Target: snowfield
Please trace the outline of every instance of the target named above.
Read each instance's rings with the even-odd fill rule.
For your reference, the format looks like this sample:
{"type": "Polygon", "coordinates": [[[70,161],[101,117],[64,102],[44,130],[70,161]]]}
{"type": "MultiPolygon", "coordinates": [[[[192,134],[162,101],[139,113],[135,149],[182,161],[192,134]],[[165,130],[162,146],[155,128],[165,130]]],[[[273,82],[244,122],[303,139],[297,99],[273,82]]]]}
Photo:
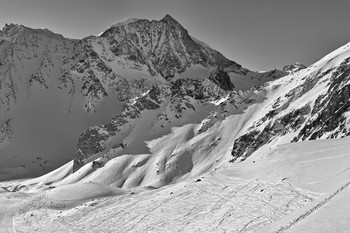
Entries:
{"type": "MultiPolygon", "coordinates": [[[[98,183],[84,182],[61,186],[38,193],[28,194],[13,193],[4,191],[0,194],[2,200],[6,200],[6,209],[1,211],[5,224],[4,229],[15,228],[17,232],[153,232],[258,232],[262,229],[266,232],[288,231],[293,232],[334,232],[334,228],[330,224],[334,221],[341,223],[337,226],[338,232],[346,232],[349,226],[347,210],[342,207],[349,201],[350,168],[349,146],[350,138],[303,142],[283,145],[261,157],[261,154],[255,154],[243,162],[215,170],[197,177],[181,181],[156,189],[152,187],[129,189],[115,189],[98,183]],[[305,166],[313,161],[313,166],[305,166]],[[15,214],[11,225],[12,213],[15,214]]],[[[58,171],[53,176],[62,176],[58,171]]],[[[64,173],[66,169],[60,169],[64,173]]]]}

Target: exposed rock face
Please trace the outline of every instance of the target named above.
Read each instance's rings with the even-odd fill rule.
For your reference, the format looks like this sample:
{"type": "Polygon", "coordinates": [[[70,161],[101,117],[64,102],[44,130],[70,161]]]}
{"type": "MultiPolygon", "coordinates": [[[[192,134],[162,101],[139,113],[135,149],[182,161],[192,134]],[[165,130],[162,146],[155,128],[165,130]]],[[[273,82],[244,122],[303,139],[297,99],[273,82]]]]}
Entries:
{"type": "Polygon", "coordinates": [[[113,53],[117,56],[126,56],[128,60],[136,61],[142,64],[147,64],[151,73],[159,72],[164,78],[168,79],[174,77],[176,73],[182,73],[187,68],[193,65],[199,65],[210,68],[213,67],[227,67],[231,66],[239,69],[241,66],[234,62],[227,59],[220,53],[194,40],[182,26],[174,19],[168,15],[159,21],[139,20],[133,20],[126,24],[118,24],[109,28],[100,36],[107,39],[113,53]]]}
{"type": "Polygon", "coordinates": [[[4,121],[0,127],[0,143],[2,143],[11,142],[12,140],[13,134],[13,130],[10,123],[11,120],[9,119],[5,121],[4,121]]]}
{"type": "Polygon", "coordinates": [[[226,90],[233,90],[234,86],[231,82],[230,79],[230,75],[229,77],[228,73],[221,69],[216,69],[210,74],[209,79],[210,80],[212,81],[223,89],[226,90]]]}
{"type": "MultiPolygon", "coordinates": [[[[270,142],[274,139],[285,135],[289,133],[297,131],[306,120],[305,116],[310,112],[310,108],[308,105],[284,115],[281,117],[276,119],[274,122],[272,121],[265,126],[262,130],[258,130],[253,127],[251,131],[241,136],[235,140],[233,148],[231,152],[234,158],[230,161],[233,162],[240,157],[242,161],[248,157],[255,151],[264,145],[270,142]]],[[[270,112],[260,120],[264,122],[272,118],[276,112],[271,110],[270,112]]]]}
{"type": "Polygon", "coordinates": [[[321,138],[325,133],[331,133],[326,138],[335,138],[350,135],[350,130],[348,124],[349,120],[347,119],[350,106],[350,84],[348,84],[350,77],[350,58],[346,58],[334,71],[331,76],[331,82],[327,91],[327,95],[322,95],[317,98],[313,109],[311,113],[313,117],[308,121],[294,140],[294,141],[310,139],[312,140],[321,138]]]}
{"type": "Polygon", "coordinates": [[[37,86],[44,89],[48,89],[50,81],[53,77],[57,76],[57,72],[61,76],[65,70],[69,69],[72,63],[74,63],[78,52],[80,48],[78,41],[63,38],[61,35],[55,34],[47,30],[36,29],[32,29],[19,25],[11,24],[4,27],[0,33],[0,87],[0,109],[2,113],[11,111],[14,107],[20,94],[22,94],[22,88],[30,92],[32,86],[37,86]]]}

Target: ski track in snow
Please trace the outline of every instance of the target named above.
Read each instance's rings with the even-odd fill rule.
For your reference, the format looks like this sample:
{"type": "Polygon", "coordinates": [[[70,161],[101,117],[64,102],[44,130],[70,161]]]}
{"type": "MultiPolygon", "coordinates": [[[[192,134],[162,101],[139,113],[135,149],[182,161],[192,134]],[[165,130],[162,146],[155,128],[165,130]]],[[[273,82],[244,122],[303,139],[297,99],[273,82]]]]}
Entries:
{"type": "MultiPolygon", "coordinates": [[[[25,199],[29,196],[27,194],[6,192],[4,193],[0,193],[0,232],[3,233],[11,233],[16,232],[15,216],[22,211],[27,211],[32,208],[40,208],[43,206],[39,206],[35,207],[34,202],[33,203],[31,199],[25,199]]],[[[41,200],[46,200],[45,196],[44,198],[41,198],[41,200]]],[[[40,197],[43,195],[37,195],[40,197]]]]}
{"type": "Polygon", "coordinates": [[[299,164],[308,163],[318,161],[324,160],[333,159],[337,157],[339,157],[348,156],[350,153],[345,153],[343,154],[337,155],[335,156],[331,156],[318,159],[314,159],[302,161],[299,162],[299,164]]]}
{"type": "Polygon", "coordinates": [[[350,180],[330,195],[325,198],[320,202],[290,222],[286,225],[281,227],[276,233],[279,233],[287,231],[297,224],[304,220],[312,214],[316,212],[318,210],[323,207],[341,193],[348,189],[350,185],[350,180]]]}
{"type": "Polygon", "coordinates": [[[0,210],[0,231],[4,233],[9,233],[16,232],[14,227],[13,220],[14,208],[12,207],[3,206],[3,203],[0,210]]]}
{"type": "MultiPolygon", "coordinates": [[[[30,230],[38,232],[160,232],[248,232],[277,220],[301,207],[318,197],[318,195],[311,192],[302,192],[286,183],[271,183],[254,180],[246,181],[216,174],[212,176],[202,177],[200,181],[192,180],[181,182],[155,190],[105,199],[97,199],[67,210],[44,209],[32,208],[15,217],[16,226],[19,232],[26,232],[30,230]]],[[[35,201],[32,205],[39,206],[35,201]]]]}

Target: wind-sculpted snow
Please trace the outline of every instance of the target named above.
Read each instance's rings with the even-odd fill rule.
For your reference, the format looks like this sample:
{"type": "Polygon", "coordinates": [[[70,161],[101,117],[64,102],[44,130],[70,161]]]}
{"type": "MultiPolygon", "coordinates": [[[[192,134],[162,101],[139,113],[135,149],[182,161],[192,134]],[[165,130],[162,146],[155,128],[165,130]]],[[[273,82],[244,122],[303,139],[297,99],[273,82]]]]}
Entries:
{"type": "MultiPolygon", "coordinates": [[[[44,177],[23,181],[22,185],[36,187],[50,182],[50,187],[44,191],[26,194],[17,192],[13,193],[9,192],[16,181],[1,184],[3,190],[0,194],[0,202],[5,198],[10,199],[6,203],[4,211],[0,211],[1,216],[5,219],[4,229],[27,232],[34,230],[38,232],[96,232],[115,231],[138,232],[142,231],[161,232],[185,231],[190,232],[257,232],[262,231],[273,232],[290,230],[316,225],[318,221],[325,225],[323,218],[317,218],[319,211],[323,212],[331,205],[341,205],[341,200],[336,197],[348,191],[349,179],[349,138],[342,139],[302,142],[284,145],[266,154],[253,155],[242,162],[226,168],[216,169],[202,175],[185,179],[157,189],[151,186],[133,189],[117,189],[102,183],[124,174],[116,171],[118,167],[128,167],[127,161],[120,160],[96,169],[101,171],[100,181],[96,182],[97,177],[89,176],[96,181],[90,182],[86,179],[67,185],[53,181],[71,170],[72,163],[44,177]],[[317,222],[308,222],[309,217],[317,222]]],[[[130,169],[141,169],[150,158],[146,156],[138,155],[138,159],[126,172],[130,173],[130,169]]],[[[341,216],[342,212],[335,212],[335,216],[326,217],[341,220],[342,229],[347,229],[347,215],[341,216]]],[[[200,160],[194,158],[193,162],[200,164],[200,160]]],[[[86,172],[91,174],[91,170],[86,172]]]]}

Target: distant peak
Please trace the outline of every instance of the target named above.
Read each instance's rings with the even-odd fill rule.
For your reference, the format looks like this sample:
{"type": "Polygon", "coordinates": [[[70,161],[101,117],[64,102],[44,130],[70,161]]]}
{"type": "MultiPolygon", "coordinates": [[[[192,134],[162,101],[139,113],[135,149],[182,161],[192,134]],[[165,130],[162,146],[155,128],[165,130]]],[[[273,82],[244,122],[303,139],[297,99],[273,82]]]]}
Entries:
{"type": "MultiPolygon", "coordinates": [[[[140,21],[141,21],[145,20],[150,21],[146,19],[134,18],[128,18],[116,23],[109,27],[111,28],[123,26],[140,21]]],[[[166,14],[165,17],[164,17],[159,21],[156,20],[156,22],[162,22],[167,24],[180,25],[182,25],[177,21],[174,18],[168,14],[166,14]]]]}
{"type": "Polygon", "coordinates": [[[3,28],[2,30],[4,30],[12,28],[20,28],[24,26],[22,25],[17,24],[9,23],[11,24],[6,23],[3,28]]]}
{"type": "Polygon", "coordinates": [[[53,32],[46,28],[43,28],[35,29],[22,25],[16,24],[12,24],[14,23],[8,24],[6,23],[5,25],[0,32],[0,36],[12,36],[17,35],[20,33],[28,34],[35,33],[52,38],[60,39],[65,38],[60,34],[58,34],[53,32]]]}
{"type": "Polygon", "coordinates": [[[50,30],[46,28],[41,28],[39,29],[32,29],[35,31],[41,34],[42,35],[44,35],[50,37],[60,38],[64,38],[61,34],[55,33],[50,30]]]}
{"type": "Polygon", "coordinates": [[[166,14],[166,16],[161,20],[162,22],[171,23],[175,23],[179,24],[178,21],[176,21],[173,17],[168,14],[166,14]]]}
{"type": "Polygon", "coordinates": [[[0,36],[1,36],[8,35],[6,36],[14,35],[22,31],[25,27],[23,25],[13,24],[14,23],[8,24],[6,23],[2,29],[1,31],[0,29],[0,36]]]}
{"type": "Polygon", "coordinates": [[[168,14],[167,13],[163,19],[164,20],[176,20],[170,15],[168,14]]]}
{"type": "Polygon", "coordinates": [[[188,32],[184,29],[182,25],[171,16],[167,14],[160,20],[154,20],[135,18],[129,18],[122,21],[116,23],[111,26],[106,30],[96,36],[103,37],[110,34],[110,33],[114,34],[114,28],[125,27],[125,26],[130,27],[131,27],[135,24],[143,23],[148,24],[153,23],[164,26],[170,26],[174,29],[177,30],[177,29],[188,32]]]}

